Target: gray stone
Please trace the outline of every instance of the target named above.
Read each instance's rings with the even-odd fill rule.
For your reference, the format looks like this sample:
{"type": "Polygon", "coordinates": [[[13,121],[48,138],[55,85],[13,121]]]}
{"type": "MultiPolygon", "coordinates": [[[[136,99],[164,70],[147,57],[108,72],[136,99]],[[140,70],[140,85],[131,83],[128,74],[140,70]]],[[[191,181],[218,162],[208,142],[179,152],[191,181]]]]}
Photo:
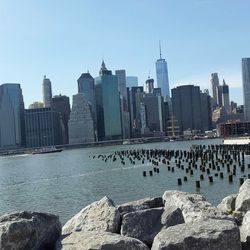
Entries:
{"type": "Polygon", "coordinates": [[[238,194],[234,194],[230,195],[226,197],[222,200],[220,204],[218,204],[217,208],[222,211],[226,213],[232,213],[235,209],[235,203],[237,195],[238,194]]]}
{"type": "Polygon", "coordinates": [[[249,209],[250,211],[250,179],[247,179],[242,185],[239,190],[239,192],[235,202],[235,210],[238,211],[246,213],[249,209]]]}
{"type": "Polygon", "coordinates": [[[242,222],[242,226],[240,227],[241,239],[242,242],[248,242],[248,245],[250,245],[250,211],[248,211],[245,215],[242,222]]]}
{"type": "Polygon", "coordinates": [[[78,232],[74,232],[68,236],[63,239],[57,246],[56,250],[114,250],[150,250],[145,244],[138,240],[133,238],[122,236],[121,235],[108,232],[100,231],[82,231],[78,232]]]}
{"type": "Polygon", "coordinates": [[[153,208],[162,207],[164,206],[163,201],[161,197],[158,197],[154,198],[147,198],[134,201],[122,204],[118,206],[118,211],[123,215],[127,213],[134,212],[140,210],[148,209],[153,208]]]}
{"type": "Polygon", "coordinates": [[[164,208],[153,208],[151,209],[147,209],[129,213],[124,215],[123,218],[121,228],[121,235],[136,238],[148,245],[152,244],[154,238],[161,229],[162,227],[161,221],[161,217],[164,211],[164,208]]]}
{"type": "Polygon", "coordinates": [[[164,211],[161,218],[161,224],[165,226],[163,227],[168,227],[173,226],[179,224],[185,223],[184,218],[182,214],[182,213],[181,209],[175,206],[167,206],[164,211]]]}
{"type": "Polygon", "coordinates": [[[240,234],[239,229],[236,224],[230,221],[226,220],[217,220],[210,219],[203,221],[199,221],[199,223],[188,223],[182,224],[167,228],[163,228],[159,234],[155,238],[151,249],[154,250],[241,250],[240,234]]]}
{"type": "Polygon", "coordinates": [[[208,219],[208,218],[215,219],[226,219],[234,221],[233,217],[229,215],[227,215],[215,207],[214,207],[208,202],[207,202],[203,196],[196,194],[192,194],[184,192],[173,190],[175,191],[166,191],[163,196],[163,200],[165,204],[165,207],[172,206],[176,206],[180,208],[182,212],[185,222],[192,222],[194,221],[208,219]]]}
{"type": "Polygon", "coordinates": [[[56,241],[61,235],[61,225],[57,216],[51,214],[32,212],[28,212],[24,211],[15,213],[7,214],[0,217],[0,250],[13,250],[46,249],[54,249],[56,241]]]}
{"type": "Polygon", "coordinates": [[[105,231],[115,233],[119,233],[120,229],[121,222],[121,218],[120,214],[111,199],[105,196],[100,200],[95,202],[84,208],[72,218],[64,225],[62,230],[63,234],[68,234],[77,231],[85,230],[89,231],[96,230],[105,231]]]}

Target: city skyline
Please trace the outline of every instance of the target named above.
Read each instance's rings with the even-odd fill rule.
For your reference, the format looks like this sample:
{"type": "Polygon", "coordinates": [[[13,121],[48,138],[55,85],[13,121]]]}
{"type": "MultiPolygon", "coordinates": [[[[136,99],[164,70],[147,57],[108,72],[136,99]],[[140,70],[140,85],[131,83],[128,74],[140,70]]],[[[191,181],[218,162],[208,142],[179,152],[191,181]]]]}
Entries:
{"type": "Polygon", "coordinates": [[[74,4],[64,1],[39,1],[33,2],[29,0],[21,3],[14,1],[1,1],[0,30],[1,43],[0,52],[2,56],[0,60],[0,83],[21,83],[26,107],[34,101],[42,100],[41,84],[43,75],[47,75],[51,80],[54,94],[62,93],[70,97],[77,93],[77,80],[80,75],[88,70],[93,77],[97,76],[100,62],[103,58],[111,70],[125,69],[128,76],[139,76],[139,85],[143,85],[149,74],[156,81],[155,62],[159,56],[158,43],[161,39],[162,49],[162,57],[166,59],[168,66],[170,89],[178,85],[193,84],[205,88],[209,88],[209,78],[211,73],[215,72],[219,74],[220,79],[225,79],[231,90],[231,99],[239,104],[243,104],[241,68],[241,58],[250,57],[250,36],[247,32],[249,20],[248,10],[250,3],[245,1],[206,0],[178,1],[163,1],[153,2],[131,1],[122,2],[108,1],[101,9],[99,1],[74,1],[74,4]],[[100,36],[102,32],[106,34],[100,36]]]}

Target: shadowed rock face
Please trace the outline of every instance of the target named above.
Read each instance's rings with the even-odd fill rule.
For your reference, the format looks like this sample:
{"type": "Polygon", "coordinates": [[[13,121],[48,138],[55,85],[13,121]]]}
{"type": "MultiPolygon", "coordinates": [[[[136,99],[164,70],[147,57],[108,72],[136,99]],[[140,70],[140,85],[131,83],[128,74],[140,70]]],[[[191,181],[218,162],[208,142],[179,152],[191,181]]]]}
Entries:
{"type": "Polygon", "coordinates": [[[92,249],[99,250],[149,250],[149,248],[143,243],[137,239],[127,237],[112,233],[99,231],[82,231],[78,232],[74,232],[64,239],[58,245],[56,249],[69,250],[94,250],[92,249]]]}
{"type": "Polygon", "coordinates": [[[120,230],[121,218],[120,214],[114,204],[112,200],[105,196],[105,197],[98,201],[91,204],[83,209],[66,223],[63,227],[63,234],[67,234],[71,233],[75,231],[85,231],[100,230],[115,233],[119,233],[120,230]]]}
{"type": "Polygon", "coordinates": [[[205,200],[205,198],[200,195],[196,194],[192,194],[184,192],[178,191],[166,191],[163,196],[164,204],[165,202],[165,207],[171,206],[175,206],[181,209],[185,222],[192,222],[203,219],[225,219],[234,221],[233,217],[227,215],[215,207],[213,207],[210,203],[205,200]]]}
{"type": "Polygon", "coordinates": [[[155,237],[151,250],[184,250],[188,249],[197,250],[241,250],[241,246],[239,229],[236,224],[230,221],[226,220],[219,220],[207,219],[209,220],[199,221],[199,223],[189,223],[181,224],[161,230],[161,232],[155,237]]]}
{"type": "Polygon", "coordinates": [[[61,231],[61,225],[57,216],[49,214],[44,213],[28,212],[27,211],[9,214],[0,217],[0,249],[5,249],[18,250],[23,249],[27,250],[32,249],[53,249],[57,239],[60,237],[61,231]]]}

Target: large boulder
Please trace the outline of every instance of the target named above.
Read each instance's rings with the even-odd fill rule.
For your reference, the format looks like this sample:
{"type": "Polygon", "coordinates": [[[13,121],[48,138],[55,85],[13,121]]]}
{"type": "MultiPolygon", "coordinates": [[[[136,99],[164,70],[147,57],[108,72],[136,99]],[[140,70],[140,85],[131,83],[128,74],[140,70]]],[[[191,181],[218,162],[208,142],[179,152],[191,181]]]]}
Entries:
{"type": "Polygon", "coordinates": [[[62,230],[63,234],[67,234],[71,233],[75,231],[88,230],[86,231],[98,230],[105,231],[113,233],[119,233],[120,229],[121,222],[121,218],[120,214],[114,204],[112,200],[106,196],[100,200],[95,202],[84,208],[72,218],[64,225],[62,230]]]}
{"type": "Polygon", "coordinates": [[[74,232],[69,235],[63,239],[58,244],[56,249],[59,250],[94,250],[92,249],[99,250],[150,250],[145,244],[138,240],[133,238],[122,236],[121,235],[108,232],[100,231],[81,231],[79,232],[74,232]]]}
{"type": "Polygon", "coordinates": [[[164,225],[165,229],[167,227],[173,226],[179,224],[185,223],[183,215],[181,209],[175,206],[167,206],[164,211],[161,218],[161,224],[164,225]]]}
{"type": "Polygon", "coordinates": [[[118,210],[122,215],[140,210],[148,209],[152,208],[163,207],[163,201],[161,197],[156,197],[154,198],[147,198],[134,201],[122,204],[118,206],[118,210]]]}
{"type": "Polygon", "coordinates": [[[51,214],[32,212],[28,212],[24,211],[15,213],[7,214],[0,217],[0,249],[5,250],[9,249],[13,250],[46,249],[54,249],[56,241],[61,235],[61,225],[57,216],[51,214]]]}
{"type": "Polygon", "coordinates": [[[238,211],[245,213],[246,212],[249,210],[250,210],[250,179],[247,179],[241,186],[239,190],[239,192],[235,202],[235,210],[238,211]]]}
{"type": "Polygon", "coordinates": [[[218,204],[217,208],[222,211],[226,213],[232,213],[235,209],[235,203],[237,195],[238,194],[234,194],[230,195],[226,197],[222,200],[220,204],[218,204]]]}
{"type": "Polygon", "coordinates": [[[210,219],[203,221],[199,221],[199,223],[189,223],[181,224],[171,227],[162,229],[161,231],[155,238],[151,249],[154,250],[202,250],[241,250],[240,234],[239,229],[234,223],[228,220],[217,220],[210,219]]]}
{"type": "Polygon", "coordinates": [[[164,211],[164,208],[153,208],[151,209],[142,210],[138,211],[129,213],[124,215],[121,227],[121,235],[136,238],[142,241],[146,244],[148,245],[152,244],[154,238],[160,231],[163,225],[161,223],[161,217],[164,211]]]}
{"type": "Polygon", "coordinates": [[[218,209],[214,207],[208,202],[207,202],[203,196],[196,194],[192,194],[185,192],[177,191],[173,190],[175,191],[166,191],[163,196],[163,200],[165,204],[165,207],[171,206],[175,206],[180,208],[182,212],[185,222],[192,222],[194,221],[208,219],[208,218],[215,219],[223,219],[234,220],[232,216],[228,215],[227,215],[218,209]]]}
{"type": "Polygon", "coordinates": [[[250,211],[248,211],[245,215],[242,222],[242,226],[240,227],[241,241],[243,242],[245,247],[247,246],[249,247],[245,249],[250,249],[250,211]]]}

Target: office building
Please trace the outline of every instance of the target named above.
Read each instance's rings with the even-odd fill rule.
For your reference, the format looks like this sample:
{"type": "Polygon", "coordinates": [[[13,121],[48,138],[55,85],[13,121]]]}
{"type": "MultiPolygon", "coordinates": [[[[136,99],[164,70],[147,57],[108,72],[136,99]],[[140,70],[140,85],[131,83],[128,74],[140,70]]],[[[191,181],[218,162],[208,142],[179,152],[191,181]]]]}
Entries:
{"type": "Polygon", "coordinates": [[[169,84],[168,71],[167,62],[162,58],[161,49],[161,45],[160,47],[160,57],[156,62],[156,68],[157,86],[159,89],[160,87],[162,91],[162,95],[164,98],[169,97],[170,97],[169,84]]]}
{"type": "Polygon", "coordinates": [[[222,98],[222,107],[224,107],[227,113],[230,113],[230,105],[229,90],[229,86],[226,84],[224,78],[223,81],[223,85],[221,86],[222,98]]]}
{"type": "Polygon", "coordinates": [[[60,118],[60,144],[68,144],[69,140],[68,135],[68,123],[70,115],[70,104],[69,97],[59,94],[61,95],[54,96],[52,99],[51,107],[53,111],[59,114],[60,118]]]}
{"type": "Polygon", "coordinates": [[[34,102],[29,105],[29,109],[39,108],[43,108],[44,106],[43,102],[36,101],[34,102]]]}
{"type": "Polygon", "coordinates": [[[51,107],[52,91],[51,82],[49,78],[45,78],[47,77],[45,75],[43,81],[42,85],[43,99],[44,107],[51,107]]]}
{"type": "Polygon", "coordinates": [[[203,131],[202,119],[202,115],[200,92],[200,87],[192,85],[183,85],[172,89],[172,102],[173,116],[177,119],[179,128],[182,133],[187,130],[193,131],[195,130],[199,131],[203,131]]]}
{"type": "Polygon", "coordinates": [[[17,148],[25,145],[25,137],[24,114],[24,105],[22,91],[20,84],[2,84],[0,87],[0,148],[17,148]]]}
{"type": "Polygon", "coordinates": [[[72,109],[70,115],[70,119],[68,123],[69,131],[69,144],[79,144],[93,142],[95,141],[94,124],[94,122],[91,110],[91,105],[87,100],[86,96],[82,93],[79,93],[73,96],[73,102],[72,109]]]}
{"type": "Polygon", "coordinates": [[[126,76],[126,86],[130,88],[133,87],[137,87],[138,85],[138,77],[134,76],[126,76]]]}
{"type": "Polygon", "coordinates": [[[202,94],[202,92],[200,93],[201,103],[201,113],[202,127],[202,131],[208,131],[212,129],[212,121],[211,104],[211,98],[205,90],[202,94]]]}
{"type": "Polygon", "coordinates": [[[97,122],[98,140],[105,140],[118,139],[122,138],[121,110],[120,109],[120,97],[118,89],[118,81],[117,76],[113,75],[111,71],[106,68],[104,61],[103,60],[99,75],[100,76],[95,78],[95,90],[96,102],[97,118],[97,122]]]}
{"type": "Polygon", "coordinates": [[[50,108],[46,108],[26,109],[25,112],[25,123],[26,143],[26,147],[30,148],[41,147],[52,146],[57,145],[61,145],[60,122],[60,117],[59,113],[55,112],[50,108]]]}
{"type": "Polygon", "coordinates": [[[245,119],[246,121],[250,121],[250,58],[243,58],[242,61],[242,72],[243,90],[244,111],[245,119]]]}
{"type": "Polygon", "coordinates": [[[211,92],[210,90],[212,99],[211,101],[213,102],[211,104],[213,109],[214,108],[218,105],[218,93],[217,95],[218,91],[219,83],[218,73],[212,73],[211,76],[210,82],[211,88],[211,92]]]}
{"type": "Polygon", "coordinates": [[[150,78],[149,76],[148,79],[145,81],[144,86],[144,92],[148,94],[151,93],[153,93],[154,89],[154,79],[150,78]]]}

